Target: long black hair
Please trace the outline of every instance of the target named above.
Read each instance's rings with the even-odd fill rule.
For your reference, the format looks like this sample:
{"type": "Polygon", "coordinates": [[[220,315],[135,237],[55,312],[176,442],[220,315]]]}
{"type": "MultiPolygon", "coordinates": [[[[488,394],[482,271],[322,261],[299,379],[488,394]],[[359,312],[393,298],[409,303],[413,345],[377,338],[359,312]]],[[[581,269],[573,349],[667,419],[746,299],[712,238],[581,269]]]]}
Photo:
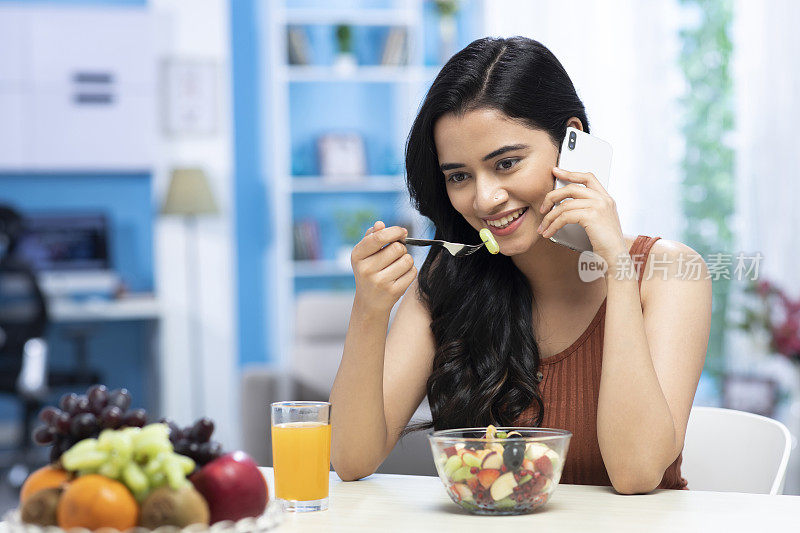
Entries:
{"type": "MultiPolygon", "coordinates": [[[[528,423],[539,427],[545,413],[536,375],[541,365],[532,323],[533,295],[529,282],[508,256],[481,253],[455,259],[437,247],[431,249],[418,274],[419,295],[430,312],[435,348],[432,371],[426,383],[433,421],[410,426],[407,430],[518,424],[521,415],[530,407],[538,408],[528,423]]],[[[570,117],[578,117],[588,133],[585,110],[566,71],[554,55],[538,41],[521,37],[504,39],[487,37],[474,41],[451,58],[441,70],[429,90],[410,131],[405,153],[408,190],[415,208],[434,224],[436,239],[467,243],[480,243],[477,232],[451,205],[439,165],[433,133],[436,120],[447,114],[461,115],[475,109],[494,109],[532,128],[547,132],[555,146],[560,147],[570,117]]]]}

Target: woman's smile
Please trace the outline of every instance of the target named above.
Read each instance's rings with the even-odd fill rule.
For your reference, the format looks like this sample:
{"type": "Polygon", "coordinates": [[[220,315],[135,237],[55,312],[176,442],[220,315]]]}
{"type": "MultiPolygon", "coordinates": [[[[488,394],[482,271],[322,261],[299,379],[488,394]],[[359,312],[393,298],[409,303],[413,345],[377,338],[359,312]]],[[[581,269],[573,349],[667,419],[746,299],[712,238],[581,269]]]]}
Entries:
{"type": "Polygon", "coordinates": [[[522,223],[525,218],[529,208],[525,207],[514,211],[502,217],[494,219],[485,219],[487,226],[494,235],[499,236],[504,236],[509,235],[515,231],[522,223]]]}

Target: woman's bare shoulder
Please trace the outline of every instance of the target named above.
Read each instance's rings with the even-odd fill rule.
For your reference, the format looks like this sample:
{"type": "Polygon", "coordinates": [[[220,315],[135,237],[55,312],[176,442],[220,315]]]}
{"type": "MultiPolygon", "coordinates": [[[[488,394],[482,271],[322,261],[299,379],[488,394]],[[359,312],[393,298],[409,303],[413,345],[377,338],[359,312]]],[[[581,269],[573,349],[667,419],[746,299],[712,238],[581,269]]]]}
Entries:
{"type": "MultiPolygon", "coordinates": [[[[691,254],[697,254],[697,252],[687,245],[679,241],[671,240],[660,237],[653,245],[651,249],[651,253],[657,253],[662,254],[666,253],[669,255],[682,253],[691,254]]],[[[638,237],[639,235],[622,235],[628,248],[629,251],[638,237]]]]}
{"type": "Polygon", "coordinates": [[[668,255],[684,253],[689,254],[698,254],[695,250],[688,245],[679,241],[662,238],[659,238],[654,244],[652,250],[661,253],[667,253],[668,255]]]}
{"type": "MultiPolygon", "coordinates": [[[[660,236],[657,241],[653,245],[651,252],[669,253],[668,254],[681,252],[688,253],[698,253],[689,246],[679,241],[667,239],[660,236]]],[[[623,235],[623,237],[629,250],[639,235],[623,235]]]]}
{"type": "MultiPolygon", "coordinates": [[[[708,272],[707,265],[700,254],[687,244],[674,240],[659,238],[650,249],[648,266],[642,274],[642,282],[641,291],[642,301],[646,303],[648,294],[658,291],[672,294],[676,289],[675,284],[688,281],[705,282],[708,272]]],[[[697,287],[697,282],[692,286],[697,287]]]]}

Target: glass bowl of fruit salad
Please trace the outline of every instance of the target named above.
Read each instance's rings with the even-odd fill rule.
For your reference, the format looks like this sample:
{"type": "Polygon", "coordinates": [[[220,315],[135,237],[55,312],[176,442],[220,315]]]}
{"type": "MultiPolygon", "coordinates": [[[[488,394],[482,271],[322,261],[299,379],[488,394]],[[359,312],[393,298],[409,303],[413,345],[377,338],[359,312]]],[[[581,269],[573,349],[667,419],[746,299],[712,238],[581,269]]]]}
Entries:
{"type": "Polygon", "coordinates": [[[528,513],[545,505],[558,485],[572,434],[567,430],[545,428],[499,427],[489,426],[485,428],[466,428],[435,431],[429,437],[437,472],[449,495],[455,503],[472,513],[487,515],[508,515],[528,513]]]}

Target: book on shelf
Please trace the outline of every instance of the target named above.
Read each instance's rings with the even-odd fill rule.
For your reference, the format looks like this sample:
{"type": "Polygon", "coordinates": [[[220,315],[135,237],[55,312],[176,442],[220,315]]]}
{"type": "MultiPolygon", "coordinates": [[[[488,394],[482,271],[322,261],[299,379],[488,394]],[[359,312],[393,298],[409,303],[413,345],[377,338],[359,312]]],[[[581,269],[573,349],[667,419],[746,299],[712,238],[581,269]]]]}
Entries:
{"type": "Polygon", "coordinates": [[[307,218],[295,222],[293,228],[294,253],[293,258],[298,261],[307,260],[319,260],[321,257],[321,246],[318,220],[307,218]]]}
{"type": "Polygon", "coordinates": [[[310,45],[305,30],[301,27],[294,26],[287,29],[287,43],[288,61],[290,65],[305,65],[309,64],[309,53],[310,45]]]}
{"type": "Polygon", "coordinates": [[[405,65],[407,61],[406,29],[401,27],[392,27],[389,31],[385,42],[381,62],[382,65],[405,65]]]}

